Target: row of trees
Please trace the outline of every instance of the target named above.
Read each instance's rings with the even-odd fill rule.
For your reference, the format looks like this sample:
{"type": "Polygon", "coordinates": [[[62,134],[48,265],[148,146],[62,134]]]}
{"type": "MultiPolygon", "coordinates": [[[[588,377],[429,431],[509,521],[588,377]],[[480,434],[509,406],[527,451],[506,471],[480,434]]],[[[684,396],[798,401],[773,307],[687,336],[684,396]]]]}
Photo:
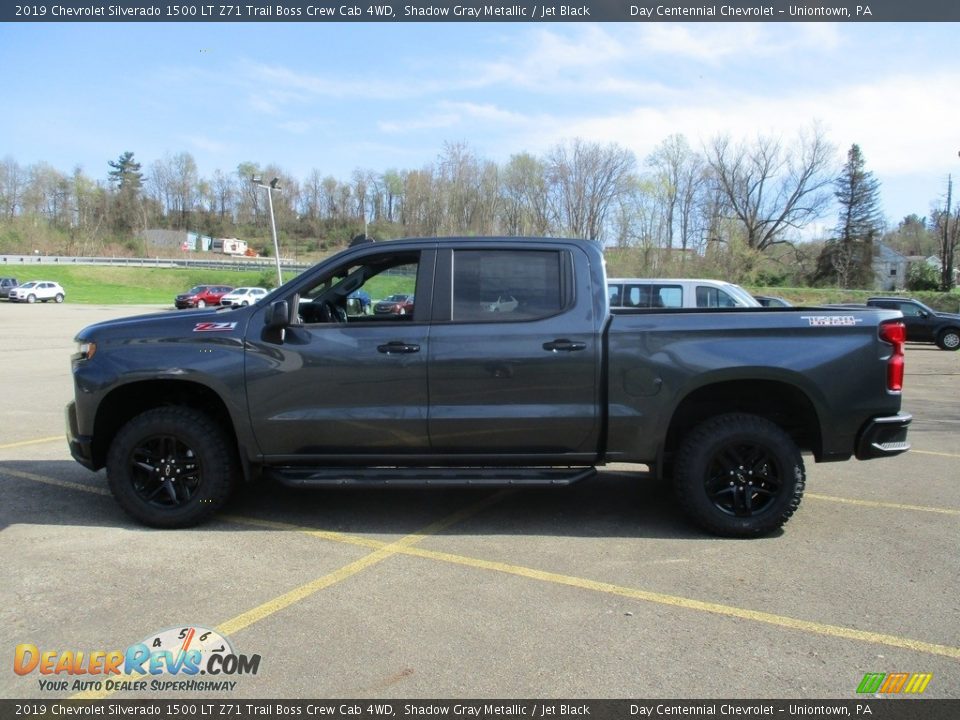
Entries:
{"type": "MultiPolygon", "coordinates": [[[[577,139],[557,144],[541,156],[521,152],[502,164],[478,157],[465,143],[446,143],[435,162],[417,170],[356,170],[347,181],[314,170],[301,180],[275,166],[242,161],[234,172],[202,177],[190,153],[171,154],[144,167],[127,151],[110,163],[105,183],[90,178],[79,168],[67,175],[43,163],[23,168],[9,156],[0,165],[0,227],[26,220],[46,226],[61,252],[91,253],[118,243],[132,252],[143,252],[142,230],[158,227],[265,240],[268,235],[266,196],[250,179],[278,177],[281,191],[272,196],[282,246],[310,252],[340,245],[360,231],[379,238],[468,234],[559,235],[587,238],[636,253],[644,272],[662,274],[722,256],[736,258],[730,271],[738,273],[761,267],[770,274],[771,261],[779,260],[792,281],[867,287],[873,282],[870,266],[875,244],[882,237],[896,245],[915,241],[921,253],[934,244],[949,269],[956,248],[960,214],[952,210],[952,186],[943,205],[927,219],[913,216],[885,234],[878,184],[858,146],[851,146],[843,168],[834,167],[835,150],[816,125],[791,140],[769,137],[737,142],[727,136],[715,137],[696,151],[682,135],[668,137],[642,162],[623,147],[577,139]],[[794,246],[805,227],[825,217],[832,207],[840,207],[835,230],[822,245],[800,279],[789,257],[810,256],[811,248],[794,246]]],[[[10,244],[19,233],[0,234],[0,244],[10,244]]],[[[952,274],[943,272],[942,286],[952,286],[952,274]]]]}

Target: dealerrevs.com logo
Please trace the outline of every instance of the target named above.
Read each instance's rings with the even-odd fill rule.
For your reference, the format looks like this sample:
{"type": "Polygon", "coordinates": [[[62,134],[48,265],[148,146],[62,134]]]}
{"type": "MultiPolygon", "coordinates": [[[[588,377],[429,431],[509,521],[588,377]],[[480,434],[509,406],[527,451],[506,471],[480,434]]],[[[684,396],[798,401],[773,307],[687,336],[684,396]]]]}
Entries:
{"type": "Polygon", "coordinates": [[[260,654],[246,655],[236,653],[228,639],[214,630],[199,626],[185,626],[160,631],[122,650],[57,650],[41,649],[35,644],[23,643],[16,646],[14,656],[14,672],[21,676],[37,675],[40,691],[63,692],[144,690],[169,692],[232,691],[238,683],[232,677],[258,674],[261,658],[260,654]]]}

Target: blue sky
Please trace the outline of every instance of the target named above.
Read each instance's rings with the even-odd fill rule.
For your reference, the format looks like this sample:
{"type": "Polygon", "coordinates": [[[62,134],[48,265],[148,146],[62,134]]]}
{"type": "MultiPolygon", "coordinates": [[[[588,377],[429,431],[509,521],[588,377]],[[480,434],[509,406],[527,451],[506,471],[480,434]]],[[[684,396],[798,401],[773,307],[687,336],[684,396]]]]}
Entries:
{"type": "Polygon", "coordinates": [[[4,112],[0,114],[0,157],[11,156],[22,165],[44,161],[67,173],[79,164],[91,178],[106,179],[107,163],[129,149],[145,167],[166,155],[189,151],[206,177],[218,169],[231,173],[242,160],[274,164],[302,180],[314,169],[346,181],[354,169],[416,169],[435,161],[445,142],[465,142],[478,156],[501,162],[518,152],[542,153],[558,142],[576,137],[626,146],[642,159],[671,133],[683,133],[694,147],[722,132],[745,138],[774,134],[789,139],[818,121],[837,148],[838,166],[851,143],[857,142],[881,185],[883,207],[892,222],[913,211],[924,215],[945,192],[947,173],[960,177],[960,69],[957,24],[703,23],[277,23],[61,23],[0,25],[0,62],[4,68],[4,112]]]}

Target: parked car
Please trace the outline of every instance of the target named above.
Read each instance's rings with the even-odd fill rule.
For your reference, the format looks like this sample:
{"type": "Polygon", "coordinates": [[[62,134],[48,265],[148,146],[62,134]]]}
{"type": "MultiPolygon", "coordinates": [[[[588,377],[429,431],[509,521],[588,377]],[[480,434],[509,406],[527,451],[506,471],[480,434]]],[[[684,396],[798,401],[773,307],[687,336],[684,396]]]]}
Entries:
{"type": "Polygon", "coordinates": [[[665,308],[669,309],[690,308],[715,308],[760,307],[760,303],[741,287],[732,283],[722,281],[703,279],[609,279],[607,285],[610,308],[665,308]]]}
{"type": "Polygon", "coordinates": [[[33,303],[37,301],[45,302],[52,300],[61,304],[65,298],[65,291],[60,284],[52,281],[30,281],[9,290],[8,301],[13,302],[20,302],[33,303]]]}
{"type": "Polygon", "coordinates": [[[0,280],[0,297],[4,298],[8,298],[10,290],[18,286],[18,282],[16,278],[8,277],[2,277],[0,280]]]}
{"type": "Polygon", "coordinates": [[[407,294],[393,294],[378,302],[374,306],[374,315],[381,315],[390,314],[404,316],[412,315],[414,308],[414,296],[407,294]]]}
{"type": "Polygon", "coordinates": [[[755,300],[765,307],[792,307],[792,303],[781,297],[777,296],[753,295],[755,300]]]}
{"type": "Polygon", "coordinates": [[[482,309],[487,312],[511,312],[517,309],[519,302],[513,295],[504,294],[481,302],[482,309]]]}
{"type": "Polygon", "coordinates": [[[229,286],[200,285],[192,288],[185,293],[176,296],[174,306],[179,309],[190,308],[202,308],[213,305],[219,305],[222,297],[234,289],[229,286]]]}
{"type": "Polygon", "coordinates": [[[220,298],[220,304],[224,306],[245,306],[253,304],[268,294],[268,290],[258,287],[241,287],[233,290],[220,298]]]}
{"type": "Polygon", "coordinates": [[[936,311],[917,300],[900,297],[874,297],[867,300],[867,306],[902,311],[904,318],[907,341],[916,342],[934,343],[943,350],[955,351],[960,349],[960,314],[946,313],[936,311]]]}

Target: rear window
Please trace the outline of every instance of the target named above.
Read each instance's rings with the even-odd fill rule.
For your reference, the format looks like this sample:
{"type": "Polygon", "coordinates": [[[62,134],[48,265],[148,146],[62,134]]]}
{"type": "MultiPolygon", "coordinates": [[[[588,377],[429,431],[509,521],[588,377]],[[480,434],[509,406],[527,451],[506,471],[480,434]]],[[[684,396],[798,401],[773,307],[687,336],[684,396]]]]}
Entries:
{"type": "Polygon", "coordinates": [[[563,309],[562,274],[562,260],[560,251],[522,250],[457,250],[454,254],[453,293],[453,320],[471,322],[540,319],[559,313],[563,309]]]}

